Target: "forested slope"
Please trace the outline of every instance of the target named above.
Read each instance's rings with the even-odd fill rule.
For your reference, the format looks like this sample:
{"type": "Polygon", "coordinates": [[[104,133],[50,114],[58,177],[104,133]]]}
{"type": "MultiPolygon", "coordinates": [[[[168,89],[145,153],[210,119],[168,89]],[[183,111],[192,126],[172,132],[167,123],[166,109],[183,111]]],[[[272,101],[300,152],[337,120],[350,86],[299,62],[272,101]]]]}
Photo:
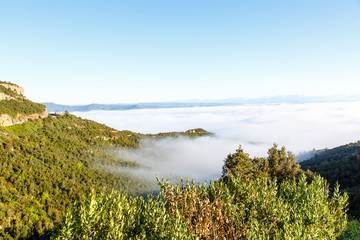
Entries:
{"type": "MultiPolygon", "coordinates": [[[[106,191],[114,189],[128,192],[132,195],[146,193],[149,189],[149,184],[143,180],[138,179],[126,174],[126,170],[122,174],[110,172],[101,166],[113,165],[128,168],[137,167],[137,163],[118,159],[116,153],[119,148],[136,148],[141,138],[158,138],[181,135],[192,136],[198,136],[210,134],[203,130],[193,130],[182,133],[171,133],[144,135],[127,131],[119,131],[93,121],[82,119],[67,113],[47,115],[34,119],[28,117],[26,122],[5,127],[0,126],[0,239],[47,238],[49,231],[61,223],[66,209],[73,206],[75,202],[82,202],[91,189],[106,191]]],[[[23,89],[15,84],[0,82],[0,91],[2,98],[0,102],[0,114],[15,116],[45,112],[45,107],[26,99],[23,95],[23,89]]]]}
{"type": "MultiPolygon", "coordinates": [[[[0,236],[7,238],[11,236],[15,238],[29,236],[35,233],[40,235],[45,233],[61,222],[65,209],[70,206],[76,201],[82,201],[91,188],[106,190],[110,189],[125,190],[131,194],[140,194],[148,191],[147,183],[143,181],[124,174],[112,174],[100,167],[104,165],[114,165],[126,167],[136,167],[137,163],[120,160],[114,154],[118,148],[136,148],[141,138],[151,137],[127,131],[118,131],[101,124],[91,121],[82,119],[69,114],[63,116],[32,120],[25,123],[7,127],[0,127],[0,192],[1,196],[0,217],[0,236]]],[[[154,137],[177,136],[176,132],[150,136],[154,137]]]]}
{"type": "Polygon", "coordinates": [[[120,166],[131,165],[135,164],[116,159],[111,153],[111,148],[115,145],[123,147],[136,147],[140,135],[126,131],[119,132],[100,124],[91,121],[83,120],[71,115],[64,115],[63,117],[55,118],[49,117],[43,120],[40,119],[9,127],[1,127],[0,132],[0,187],[1,195],[0,222],[0,236],[9,234],[14,237],[27,236],[34,231],[43,234],[61,221],[65,209],[75,201],[81,201],[90,187],[101,188],[107,186],[121,190],[131,188],[131,192],[138,192],[145,188],[142,184],[133,180],[128,176],[111,175],[101,170],[97,165],[116,162],[120,166]]]}
{"type": "Polygon", "coordinates": [[[306,161],[300,163],[303,169],[308,169],[319,174],[329,181],[331,188],[338,182],[342,191],[346,191],[349,196],[349,213],[355,217],[360,218],[360,141],[356,142],[330,149],[324,150],[318,153],[312,158],[306,161]]]}

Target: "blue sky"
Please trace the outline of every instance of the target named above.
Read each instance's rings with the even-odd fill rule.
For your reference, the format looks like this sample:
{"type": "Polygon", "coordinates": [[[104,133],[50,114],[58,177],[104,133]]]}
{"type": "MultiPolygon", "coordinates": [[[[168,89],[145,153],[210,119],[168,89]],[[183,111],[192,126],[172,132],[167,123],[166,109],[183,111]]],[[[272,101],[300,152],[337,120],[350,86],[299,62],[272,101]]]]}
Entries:
{"type": "Polygon", "coordinates": [[[19,0],[15,1],[0,0],[0,80],[13,82],[25,88],[25,94],[29,99],[39,102],[47,101],[65,104],[114,103],[187,100],[192,99],[219,99],[239,97],[254,97],[278,95],[307,95],[360,94],[360,2],[356,0],[245,0],[229,1],[177,0],[151,1],[147,0],[115,1],[80,0],[76,1],[19,0]]]}

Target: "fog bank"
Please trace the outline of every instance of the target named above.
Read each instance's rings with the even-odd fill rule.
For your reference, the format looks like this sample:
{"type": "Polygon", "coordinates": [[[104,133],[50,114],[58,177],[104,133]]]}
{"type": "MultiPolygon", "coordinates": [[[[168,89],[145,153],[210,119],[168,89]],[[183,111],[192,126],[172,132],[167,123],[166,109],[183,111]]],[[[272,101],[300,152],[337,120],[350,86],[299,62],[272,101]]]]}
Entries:
{"type": "Polygon", "coordinates": [[[359,140],[360,134],[360,102],[347,102],[345,103],[321,103],[299,104],[259,105],[220,107],[132,110],[126,111],[95,111],[74,113],[75,115],[100,122],[119,130],[128,130],[143,133],[151,133],[181,131],[200,127],[216,134],[215,137],[204,137],[196,139],[181,138],[175,139],[167,139],[156,141],[143,141],[139,150],[121,152],[119,156],[126,159],[139,162],[146,166],[152,166],[153,170],[148,169],[146,174],[164,176],[193,176],[200,178],[220,176],[222,163],[228,153],[234,152],[239,144],[252,156],[266,156],[267,150],[275,142],[282,146],[286,146],[287,150],[297,153],[314,149],[330,148],[359,140]]]}

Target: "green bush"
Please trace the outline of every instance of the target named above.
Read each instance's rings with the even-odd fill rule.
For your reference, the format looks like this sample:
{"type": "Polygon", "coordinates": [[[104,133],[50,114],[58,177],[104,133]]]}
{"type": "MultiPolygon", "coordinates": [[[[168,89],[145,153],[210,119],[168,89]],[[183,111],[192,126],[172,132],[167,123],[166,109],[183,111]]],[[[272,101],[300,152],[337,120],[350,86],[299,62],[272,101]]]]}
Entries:
{"type": "Polygon", "coordinates": [[[342,240],[356,240],[360,239],[360,222],[357,220],[351,220],[348,224],[345,230],[342,234],[339,239],[342,240]]]}
{"type": "Polygon", "coordinates": [[[130,197],[126,194],[121,194],[115,190],[108,194],[102,193],[96,193],[92,191],[87,202],[83,204],[78,212],[73,212],[66,215],[64,223],[62,227],[51,239],[82,239],[84,240],[97,239],[187,239],[187,232],[186,228],[179,217],[172,218],[167,215],[165,202],[160,199],[160,196],[154,199],[148,196],[147,202],[141,197],[130,197]]]}
{"type": "Polygon", "coordinates": [[[116,192],[109,194],[92,192],[87,202],[82,206],[80,211],[68,213],[64,223],[53,239],[336,239],[342,232],[346,226],[347,220],[345,209],[347,202],[347,195],[341,195],[337,188],[330,197],[328,187],[324,179],[317,175],[311,183],[306,182],[305,174],[297,180],[285,180],[279,185],[275,179],[263,177],[248,180],[240,176],[235,177],[231,176],[226,184],[220,181],[204,184],[196,184],[188,182],[171,185],[167,182],[160,182],[162,197],[149,198],[147,202],[140,197],[132,198],[116,192]]]}

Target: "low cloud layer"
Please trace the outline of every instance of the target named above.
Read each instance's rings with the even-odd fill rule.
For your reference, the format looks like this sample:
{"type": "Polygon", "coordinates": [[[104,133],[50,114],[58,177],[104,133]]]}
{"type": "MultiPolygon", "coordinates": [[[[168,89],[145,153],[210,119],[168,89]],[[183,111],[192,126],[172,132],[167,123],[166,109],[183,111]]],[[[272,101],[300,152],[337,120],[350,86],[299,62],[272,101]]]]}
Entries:
{"type": "Polygon", "coordinates": [[[192,108],[132,110],[128,111],[98,111],[75,113],[75,115],[103,123],[119,130],[129,130],[142,133],[152,133],[176,131],[184,131],[189,129],[201,127],[216,134],[216,137],[206,137],[195,139],[182,138],[153,141],[143,141],[139,150],[119,152],[119,157],[138,162],[149,167],[146,171],[137,172],[142,175],[148,174],[152,178],[155,174],[166,177],[178,177],[176,176],[203,178],[212,178],[221,176],[221,167],[226,155],[234,151],[240,143],[251,156],[266,156],[267,150],[275,142],[296,154],[300,152],[316,149],[329,148],[360,140],[360,119],[359,102],[349,102],[347,103],[325,103],[266,105],[248,106],[220,107],[192,108]]]}
{"type": "Polygon", "coordinates": [[[223,154],[224,152],[228,152],[233,150],[231,146],[232,142],[227,142],[215,137],[205,137],[193,139],[194,138],[181,137],[179,138],[170,138],[158,140],[145,140],[140,143],[140,148],[136,150],[128,150],[126,149],[119,151],[118,155],[120,159],[125,159],[129,161],[134,161],[143,166],[143,168],[132,170],[132,173],[140,177],[146,177],[153,180],[155,175],[161,177],[175,179],[196,177],[197,180],[212,179],[219,177],[221,173],[223,154]],[[209,146],[216,147],[216,149],[210,149],[209,146]]]}

